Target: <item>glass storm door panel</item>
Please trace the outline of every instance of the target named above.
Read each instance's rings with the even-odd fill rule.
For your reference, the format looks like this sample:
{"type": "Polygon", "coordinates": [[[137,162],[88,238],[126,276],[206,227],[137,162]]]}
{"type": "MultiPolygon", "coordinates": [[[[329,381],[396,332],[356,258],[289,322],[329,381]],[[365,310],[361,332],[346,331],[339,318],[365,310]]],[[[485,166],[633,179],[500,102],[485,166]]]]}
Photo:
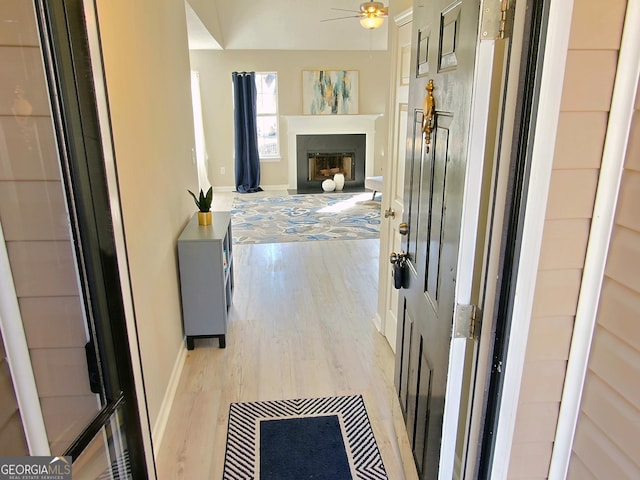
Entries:
{"type": "Polygon", "coordinates": [[[108,419],[102,428],[95,435],[73,463],[73,480],[92,480],[97,478],[106,479],[119,479],[132,478],[132,469],[129,450],[127,433],[124,423],[124,412],[119,407],[108,419]]]}
{"type": "Polygon", "coordinates": [[[50,103],[33,3],[17,0],[8,0],[12,7],[0,11],[1,38],[0,57],[5,69],[0,87],[10,101],[0,103],[0,147],[3,159],[0,168],[0,216],[10,268],[11,282],[17,298],[49,444],[52,454],[61,455],[105,404],[99,374],[91,381],[87,353],[92,353],[92,336],[82,293],[74,240],[50,103]]]}
{"type": "Polygon", "coordinates": [[[7,100],[0,103],[0,219],[10,270],[1,288],[13,288],[20,313],[13,321],[22,322],[48,444],[52,455],[71,455],[75,463],[90,456],[104,458],[106,471],[124,461],[126,471],[138,478],[147,478],[147,469],[141,442],[141,425],[137,408],[111,219],[85,30],[83,7],[81,0],[58,2],[7,0],[0,12],[0,60],[6,67],[0,77],[0,88],[7,100]]]}

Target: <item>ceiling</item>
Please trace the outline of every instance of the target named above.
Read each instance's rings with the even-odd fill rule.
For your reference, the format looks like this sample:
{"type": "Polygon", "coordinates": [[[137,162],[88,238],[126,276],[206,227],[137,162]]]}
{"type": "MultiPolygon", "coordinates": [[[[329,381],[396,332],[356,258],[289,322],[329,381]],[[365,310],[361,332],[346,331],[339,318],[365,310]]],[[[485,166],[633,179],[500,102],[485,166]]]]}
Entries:
{"type": "Polygon", "coordinates": [[[394,16],[411,6],[411,0],[387,0],[383,2],[389,7],[389,15],[382,27],[374,30],[365,29],[360,24],[358,18],[347,18],[330,21],[322,21],[352,15],[356,15],[363,0],[214,0],[215,8],[209,7],[207,13],[194,2],[186,2],[190,49],[263,50],[387,50],[388,23],[394,16]],[[352,10],[354,14],[334,9],[352,10]],[[200,18],[206,14],[210,18],[200,18]]]}

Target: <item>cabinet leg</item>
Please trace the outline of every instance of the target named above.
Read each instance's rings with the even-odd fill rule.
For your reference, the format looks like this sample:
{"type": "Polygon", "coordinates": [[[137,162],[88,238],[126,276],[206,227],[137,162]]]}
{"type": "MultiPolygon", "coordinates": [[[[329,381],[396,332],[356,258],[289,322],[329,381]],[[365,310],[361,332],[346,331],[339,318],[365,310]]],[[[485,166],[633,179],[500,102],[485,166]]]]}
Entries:
{"type": "Polygon", "coordinates": [[[219,347],[222,348],[226,348],[226,340],[225,335],[221,335],[217,338],[219,338],[219,347]]]}
{"type": "Polygon", "coordinates": [[[186,345],[188,350],[193,350],[194,348],[194,341],[193,337],[187,336],[186,339],[186,345]]]}

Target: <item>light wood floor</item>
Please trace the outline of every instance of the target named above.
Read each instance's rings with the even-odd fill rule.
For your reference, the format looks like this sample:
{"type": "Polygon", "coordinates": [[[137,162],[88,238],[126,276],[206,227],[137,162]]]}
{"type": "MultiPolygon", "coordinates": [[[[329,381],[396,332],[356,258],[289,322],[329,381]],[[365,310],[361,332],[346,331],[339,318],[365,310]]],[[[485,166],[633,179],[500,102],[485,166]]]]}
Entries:
{"type": "Polygon", "coordinates": [[[389,479],[394,480],[417,478],[393,383],[394,356],[391,348],[372,322],[376,307],[379,240],[351,240],[347,241],[323,241],[234,246],[236,286],[228,328],[227,349],[219,349],[216,339],[196,340],[195,349],[188,354],[170,417],[157,459],[158,479],[222,479],[229,406],[231,402],[316,397],[362,393],[389,479]]]}

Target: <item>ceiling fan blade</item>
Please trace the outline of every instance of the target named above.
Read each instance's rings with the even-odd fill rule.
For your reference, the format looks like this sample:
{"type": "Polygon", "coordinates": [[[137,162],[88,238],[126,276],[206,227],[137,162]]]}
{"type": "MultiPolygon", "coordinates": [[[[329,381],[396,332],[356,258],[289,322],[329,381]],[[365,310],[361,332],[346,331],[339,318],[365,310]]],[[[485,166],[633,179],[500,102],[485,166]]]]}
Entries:
{"type": "Polygon", "coordinates": [[[331,10],[354,13],[355,15],[346,16],[321,20],[319,21],[324,22],[338,20],[342,19],[353,18],[382,17],[388,17],[388,7],[383,6],[383,3],[378,1],[370,0],[371,1],[366,1],[360,5],[360,11],[338,8],[331,8],[331,10]]]}
{"type": "Polygon", "coordinates": [[[331,10],[342,11],[356,13],[361,13],[358,11],[350,9],[332,8],[331,9],[331,10]]]}
{"type": "Polygon", "coordinates": [[[332,18],[328,19],[320,20],[320,22],[325,22],[343,19],[354,18],[360,18],[360,15],[351,15],[353,16],[348,16],[332,18]]]}

